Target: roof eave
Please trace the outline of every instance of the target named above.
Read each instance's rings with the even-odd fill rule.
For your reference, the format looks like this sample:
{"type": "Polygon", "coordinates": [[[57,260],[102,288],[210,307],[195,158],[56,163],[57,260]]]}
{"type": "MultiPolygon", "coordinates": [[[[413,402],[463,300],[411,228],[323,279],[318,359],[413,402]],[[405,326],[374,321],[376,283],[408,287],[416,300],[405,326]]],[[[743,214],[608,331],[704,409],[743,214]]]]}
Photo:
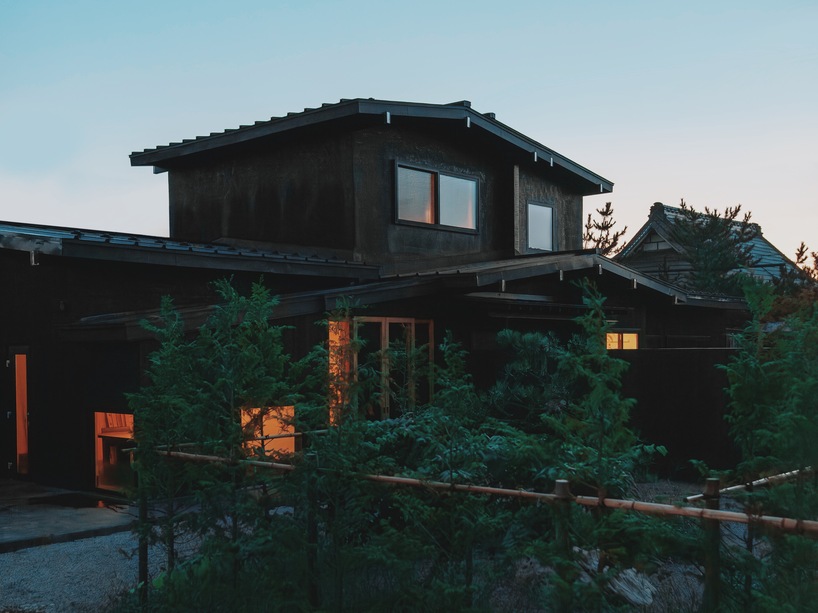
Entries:
{"type": "Polygon", "coordinates": [[[523,151],[534,163],[561,167],[580,179],[582,196],[613,192],[613,183],[560,154],[489,116],[475,111],[465,102],[445,105],[358,99],[354,99],[305,111],[238,128],[143,151],[130,153],[131,166],[154,166],[155,172],[165,172],[170,162],[228,146],[237,145],[293,130],[357,115],[383,116],[385,121],[393,116],[400,117],[454,120],[462,120],[465,126],[479,128],[523,151]]]}

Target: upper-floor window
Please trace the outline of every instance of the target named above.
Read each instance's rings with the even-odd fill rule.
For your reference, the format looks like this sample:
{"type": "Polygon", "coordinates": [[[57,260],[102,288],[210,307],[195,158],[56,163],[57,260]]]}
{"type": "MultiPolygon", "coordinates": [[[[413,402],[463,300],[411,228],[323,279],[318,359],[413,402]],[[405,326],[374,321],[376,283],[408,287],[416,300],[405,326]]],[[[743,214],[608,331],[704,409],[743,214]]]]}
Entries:
{"type": "Polygon", "coordinates": [[[471,230],[477,230],[477,212],[478,180],[431,171],[397,165],[397,219],[401,221],[443,226],[471,230]]]}
{"type": "Polygon", "coordinates": [[[554,207],[547,205],[533,202],[529,202],[527,207],[528,249],[547,251],[556,251],[555,228],[556,228],[554,207]]]}

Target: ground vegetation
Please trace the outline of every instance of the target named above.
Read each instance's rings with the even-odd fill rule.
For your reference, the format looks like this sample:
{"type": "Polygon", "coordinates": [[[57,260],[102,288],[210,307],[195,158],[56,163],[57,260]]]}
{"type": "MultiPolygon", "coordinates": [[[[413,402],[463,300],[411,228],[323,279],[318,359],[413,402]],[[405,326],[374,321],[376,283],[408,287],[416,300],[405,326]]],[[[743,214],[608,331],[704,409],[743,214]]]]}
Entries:
{"type": "MultiPolygon", "coordinates": [[[[137,418],[139,492],[159,512],[139,528],[166,550],[168,569],[119,603],[120,610],[283,611],[549,610],[566,611],[632,610],[655,601],[658,572],[673,565],[699,577],[714,537],[693,520],[655,519],[614,509],[575,507],[569,503],[539,504],[517,498],[457,491],[453,487],[474,485],[548,492],[565,479],[575,493],[607,498],[632,496],[635,479],[644,477],[658,448],[641,441],[628,422],[633,401],[622,395],[620,382],[627,365],[605,349],[604,299],[592,285],[582,285],[586,313],[577,320],[577,334],[566,342],[549,335],[503,331],[497,341],[508,357],[493,386],[479,390],[467,370],[468,355],[449,333],[443,336],[430,363],[428,349],[399,343],[375,352],[339,384],[350,352],[366,353],[361,341],[350,337],[345,347],[328,343],[295,360],[283,350],[283,329],[269,322],[276,301],[258,284],[246,298],[224,282],[217,286],[223,301],[209,323],[190,335],[168,301],[160,323],[152,325],[162,344],[151,360],[148,385],[131,398],[137,418]],[[287,406],[290,425],[302,434],[295,452],[281,457],[246,442],[253,429],[242,425],[242,412],[266,415],[287,406]],[[174,550],[191,535],[203,543],[195,554],[180,561],[174,550]],[[389,419],[372,420],[372,407],[381,405],[389,394],[389,419]],[[413,480],[422,487],[400,485],[395,478],[413,480]],[[423,394],[429,375],[434,393],[423,394]]],[[[802,477],[770,494],[751,492],[739,501],[747,511],[809,517],[818,499],[810,467],[815,466],[813,401],[818,383],[818,316],[813,308],[772,333],[762,322],[773,301],[771,289],[750,285],[747,294],[756,316],[740,338],[736,358],[727,365],[732,432],[745,460],[729,478],[739,481],[798,468],[802,477]]],[[[815,580],[805,564],[817,561],[811,540],[750,531],[740,534],[741,544],[723,544],[720,610],[769,610],[773,602],[789,603],[794,612],[815,597],[815,580]]],[[[698,610],[702,599],[699,582],[660,610],[698,610]]],[[[357,309],[347,304],[323,323],[328,327],[350,319],[357,309]]]]}

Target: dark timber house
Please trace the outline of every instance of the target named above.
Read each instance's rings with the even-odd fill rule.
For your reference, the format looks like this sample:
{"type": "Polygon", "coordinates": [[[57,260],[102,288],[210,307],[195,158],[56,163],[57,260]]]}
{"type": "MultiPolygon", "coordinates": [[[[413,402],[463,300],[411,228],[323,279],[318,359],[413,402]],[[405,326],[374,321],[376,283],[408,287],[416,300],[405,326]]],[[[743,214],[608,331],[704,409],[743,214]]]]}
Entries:
{"type": "MultiPolygon", "coordinates": [[[[162,295],[171,294],[192,328],[204,321],[215,298],[208,282],[229,275],[243,288],[261,276],[281,301],[275,317],[295,327],[287,341],[295,355],[326,339],[327,331],[312,324],[347,299],[366,307],[352,326],[376,348],[396,339],[433,345],[446,328],[472,353],[476,380],[490,380],[496,365],[495,333],[504,328],[571,333],[583,308],[574,279],[591,276],[608,299],[606,304],[614,329],[608,341],[636,364],[631,385],[646,411],[667,421],[666,399],[680,383],[662,378],[663,368],[681,368],[686,356],[666,351],[678,347],[724,348],[728,330],[744,317],[741,302],[694,295],[581,247],[583,197],[612,191],[613,183],[498,121],[493,114],[476,112],[467,101],[441,105],[354,99],[131,154],[131,164],[168,173],[170,238],[0,222],[0,271],[6,288],[0,342],[7,355],[3,371],[0,443],[3,472],[72,487],[118,489],[128,457],[123,453],[132,423],[123,394],[136,389],[153,341],[138,321],[155,313],[162,295]]],[[[390,415],[387,402],[372,417],[390,415]]]]}

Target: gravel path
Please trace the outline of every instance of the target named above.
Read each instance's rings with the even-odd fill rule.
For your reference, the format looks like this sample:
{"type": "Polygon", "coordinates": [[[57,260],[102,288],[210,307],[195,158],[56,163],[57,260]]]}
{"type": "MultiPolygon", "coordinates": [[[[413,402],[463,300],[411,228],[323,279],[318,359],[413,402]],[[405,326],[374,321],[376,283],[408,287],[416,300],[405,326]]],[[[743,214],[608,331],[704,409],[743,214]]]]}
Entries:
{"type": "MultiPolygon", "coordinates": [[[[131,531],[110,535],[30,548],[8,553],[0,554],[0,612],[13,611],[52,613],[102,611],[120,594],[134,587],[137,583],[138,573],[137,539],[131,531]]],[[[152,548],[149,556],[150,575],[154,576],[163,570],[163,552],[158,548],[152,548]]]]}

